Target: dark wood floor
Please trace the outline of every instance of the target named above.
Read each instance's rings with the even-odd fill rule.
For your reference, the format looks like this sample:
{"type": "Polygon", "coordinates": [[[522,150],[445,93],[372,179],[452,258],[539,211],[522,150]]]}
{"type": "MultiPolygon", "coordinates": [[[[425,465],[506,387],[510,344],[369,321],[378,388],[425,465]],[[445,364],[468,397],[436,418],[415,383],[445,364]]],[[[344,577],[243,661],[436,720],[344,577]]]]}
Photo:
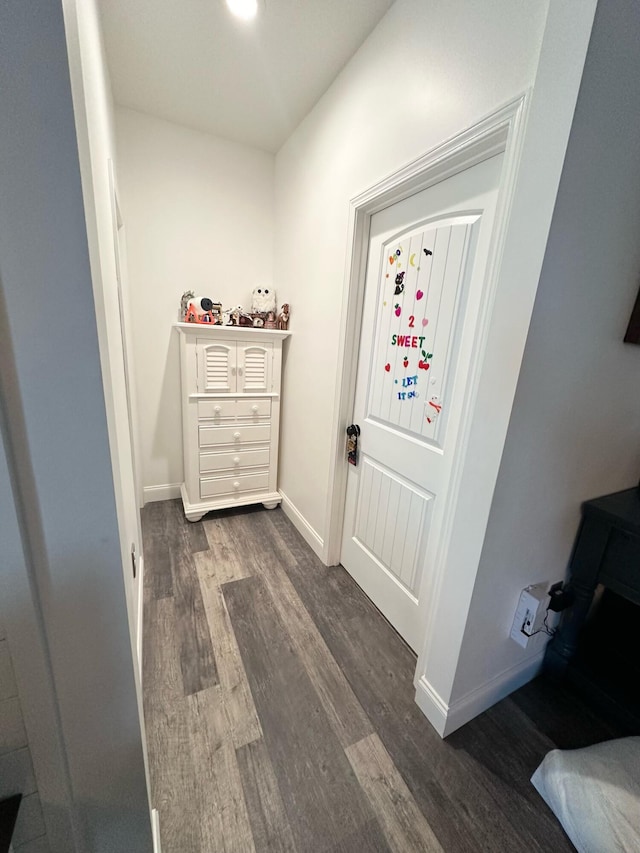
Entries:
{"type": "Polygon", "coordinates": [[[413,679],[416,658],[342,568],[325,568],[279,510],[250,509],[212,514],[194,525],[185,520],[178,501],[147,504],[143,512],[145,564],[144,694],[153,804],[159,811],[163,853],[243,853],[267,851],[367,853],[375,851],[470,851],[541,851],[557,853],[574,849],[528,779],[549,748],[581,746],[616,735],[614,731],[575,698],[539,682],[531,683],[442,742],[415,705],[413,679]]]}

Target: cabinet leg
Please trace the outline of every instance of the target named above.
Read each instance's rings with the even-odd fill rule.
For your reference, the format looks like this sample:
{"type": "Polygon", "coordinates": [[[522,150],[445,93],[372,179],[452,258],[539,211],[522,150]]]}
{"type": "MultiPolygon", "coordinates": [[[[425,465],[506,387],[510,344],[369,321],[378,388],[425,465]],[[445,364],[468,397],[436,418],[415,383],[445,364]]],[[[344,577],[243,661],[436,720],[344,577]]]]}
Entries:
{"type": "Polygon", "coordinates": [[[185,516],[189,522],[193,523],[197,522],[201,520],[205,513],[185,513],[185,516]]]}
{"type": "Polygon", "coordinates": [[[274,509],[279,505],[279,501],[271,501],[267,502],[264,502],[263,505],[265,509],[270,510],[274,509]]]}

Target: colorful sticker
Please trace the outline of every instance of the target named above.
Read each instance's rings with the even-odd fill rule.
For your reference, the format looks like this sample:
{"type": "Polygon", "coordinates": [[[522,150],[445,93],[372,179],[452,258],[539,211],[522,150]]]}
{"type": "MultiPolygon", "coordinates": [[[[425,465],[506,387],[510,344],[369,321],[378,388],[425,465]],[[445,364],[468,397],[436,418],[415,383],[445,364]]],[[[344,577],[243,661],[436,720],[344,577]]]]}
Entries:
{"type": "Polygon", "coordinates": [[[416,386],[418,382],[418,376],[416,375],[404,377],[402,380],[402,384],[403,388],[411,390],[399,391],[397,393],[397,399],[403,401],[418,398],[419,396],[416,386]]]}
{"type": "Polygon", "coordinates": [[[441,411],[443,405],[439,402],[439,398],[436,394],[430,398],[430,399],[426,406],[426,419],[429,424],[433,423],[439,415],[441,411]]]}
{"type": "Polygon", "coordinates": [[[433,353],[429,353],[422,349],[422,357],[418,363],[418,369],[429,370],[430,368],[429,360],[433,358],[433,353]]]}

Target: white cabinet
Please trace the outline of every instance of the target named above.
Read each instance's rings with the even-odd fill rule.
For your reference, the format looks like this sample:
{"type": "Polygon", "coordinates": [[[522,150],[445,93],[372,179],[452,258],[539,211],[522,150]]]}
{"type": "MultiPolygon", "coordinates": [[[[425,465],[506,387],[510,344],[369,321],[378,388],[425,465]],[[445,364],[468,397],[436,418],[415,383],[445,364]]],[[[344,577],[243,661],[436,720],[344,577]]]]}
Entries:
{"type": "Polygon", "coordinates": [[[268,392],[272,390],[272,372],[274,345],[272,341],[262,342],[234,341],[214,342],[199,335],[196,339],[197,355],[197,376],[198,390],[202,393],[233,393],[268,392]]]}
{"type": "Polygon", "coordinates": [[[185,514],[190,521],[197,521],[210,510],[257,503],[273,508],[282,500],[277,488],[277,471],[282,354],[283,341],[290,332],[233,327],[208,326],[180,323],[176,327],[180,337],[183,424],[184,480],[181,491],[185,514]]]}

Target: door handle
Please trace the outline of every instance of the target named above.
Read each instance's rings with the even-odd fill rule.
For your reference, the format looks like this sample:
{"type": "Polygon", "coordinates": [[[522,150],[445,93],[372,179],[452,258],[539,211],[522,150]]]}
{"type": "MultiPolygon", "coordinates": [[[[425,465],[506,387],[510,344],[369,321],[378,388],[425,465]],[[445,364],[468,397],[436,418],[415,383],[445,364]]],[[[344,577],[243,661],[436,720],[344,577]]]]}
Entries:
{"type": "Polygon", "coordinates": [[[358,461],[358,438],[361,433],[360,426],[356,424],[352,424],[346,428],[347,440],[347,459],[350,464],[356,466],[358,461]]]}

